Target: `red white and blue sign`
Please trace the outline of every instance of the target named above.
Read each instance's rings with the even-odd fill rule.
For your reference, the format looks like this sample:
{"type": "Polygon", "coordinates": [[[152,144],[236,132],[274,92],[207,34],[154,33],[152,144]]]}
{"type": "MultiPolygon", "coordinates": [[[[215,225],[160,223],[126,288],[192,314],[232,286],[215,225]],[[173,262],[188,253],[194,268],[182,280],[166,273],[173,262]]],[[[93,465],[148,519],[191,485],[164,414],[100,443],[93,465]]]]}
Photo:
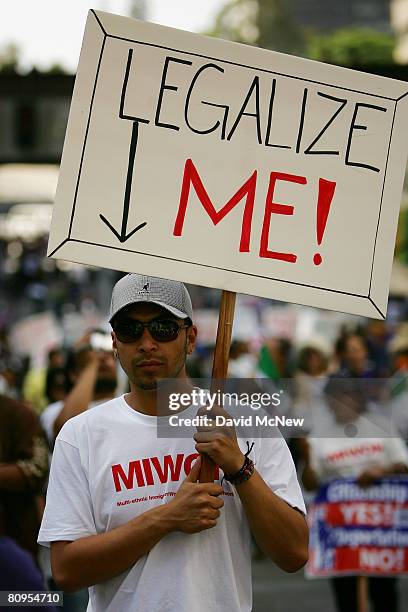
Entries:
{"type": "Polygon", "coordinates": [[[378,481],[366,489],[359,487],[355,479],[350,478],[332,481],[321,488],[309,510],[310,537],[309,560],[306,570],[308,577],[348,575],[390,576],[408,574],[408,477],[397,477],[378,481]]]}

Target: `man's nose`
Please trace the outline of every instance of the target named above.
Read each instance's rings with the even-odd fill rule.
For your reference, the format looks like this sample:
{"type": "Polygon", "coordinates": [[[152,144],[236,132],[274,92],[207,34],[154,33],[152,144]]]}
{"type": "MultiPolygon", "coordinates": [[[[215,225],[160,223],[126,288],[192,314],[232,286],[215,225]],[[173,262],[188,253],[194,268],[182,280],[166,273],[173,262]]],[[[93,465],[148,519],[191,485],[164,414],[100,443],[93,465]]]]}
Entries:
{"type": "Polygon", "coordinates": [[[146,352],[150,352],[156,350],[157,348],[157,343],[153,338],[147,328],[144,328],[142,337],[140,338],[139,343],[139,350],[146,352]]]}

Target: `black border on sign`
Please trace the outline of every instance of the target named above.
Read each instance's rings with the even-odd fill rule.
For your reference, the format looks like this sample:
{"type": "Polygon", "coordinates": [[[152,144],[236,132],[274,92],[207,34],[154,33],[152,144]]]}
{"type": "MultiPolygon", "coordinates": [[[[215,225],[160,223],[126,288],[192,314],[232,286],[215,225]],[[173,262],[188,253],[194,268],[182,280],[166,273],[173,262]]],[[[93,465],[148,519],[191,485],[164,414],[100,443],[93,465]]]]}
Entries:
{"type": "Polygon", "coordinates": [[[260,278],[282,283],[315,289],[352,297],[362,298],[369,301],[385,320],[385,315],[378,308],[370,296],[371,290],[377,241],[379,229],[388,164],[394,127],[397,104],[402,99],[408,95],[408,91],[396,99],[376,94],[370,94],[361,91],[299,77],[270,70],[258,68],[251,66],[196,53],[192,53],[152,43],[148,43],[108,34],[104,28],[100,20],[93,9],[91,10],[104,35],[99,58],[92,95],[82,151],[70,221],[68,237],[50,253],[49,257],[51,257],[68,242],[73,242],[106,248],[168,260],[229,272],[233,272],[256,278],[260,278]],[[369,290],[368,295],[355,294],[347,292],[285,280],[234,270],[188,261],[127,249],[120,247],[115,247],[71,238],[72,230],[81,175],[93,106],[100,68],[107,38],[117,39],[136,44],[158,48],[182,54],[220,62],[226,64],[237,66],[288,78],[299,80],[355,93],[359,93],[386,100],[395,102],[394,111],[388,147],[380,205],[372,258],[369,290]]]}

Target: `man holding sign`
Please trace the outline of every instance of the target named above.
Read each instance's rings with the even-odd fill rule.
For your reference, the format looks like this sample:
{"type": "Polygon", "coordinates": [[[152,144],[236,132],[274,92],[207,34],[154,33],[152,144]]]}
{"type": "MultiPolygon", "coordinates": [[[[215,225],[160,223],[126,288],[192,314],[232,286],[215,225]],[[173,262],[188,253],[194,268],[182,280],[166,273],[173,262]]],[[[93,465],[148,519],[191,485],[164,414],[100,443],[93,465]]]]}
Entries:
{"type": "MultiPolygon", "coordinates": [[[[251,454],[233,432],[200,431],[194,439],[157,439],[156,426],[163,417],[157,415],[156,386],[161,379],[173,377],[182,391],[190,388],[185,369],[185,355],[193,350],[196,336],[191,305],[179,280],[222,289],[224,294],[238,292],[385,319],[396,228],[407,153],[408,90],[405,83],[140,22],[92,10],[88,18],[67,131],[48,252],[50,257],[174,279],[162,282],[152,277],[127,276],[114,290],[111,315],[114,347],[131,383],[131,392],[69,421],[56,442],[47,509],[39,540],[51,544],[56,580],[69,589],[91,584],[91,610],[251,610],[249,526],[264,551],[282,568],[292,572],[303,565],[307,556],[307,528],[302,514],[304,507],[289,451],[280,437],[257,441],[251,454]],[[197,450],[216,461],[225,474],[223,483],[198,484],[197,450]]],[[[231,313],[231,302],[225,301],[219,312],[231,313]]],[[[226,362],[229,343],[225,340],[223,350],[226,362]]]]}
{"type": "MultiPolygon", "coordinates": [[[[161,439],[157,437],[157,405],[157,386],[161,378],[173,378],[182,392],[191,389],[185,367],[186,356],[193,351],[197,334],[189,294],[182,283],[130,274],[119,281],[113,291],[111,313],[113,346],[130,382],[130,392],[71,419],[62,429],[56,441],[47,496],[47,505],[39,537],[41,544],[51,545],[52,564],[55,581],[67,591],[90,586],[90,609],[94,612],[113,610],[188,612],[192,610],[248,612],[252,609],[250,554],[250,528],[262,549],[284,570],[292,572],[302,567],[307,559],[308,532],[304,516],[305,509],[291,456],[282,437],[256,440],[250,458],[245,453],[245,442],[221,430],[196,434],[197,444],[191,439],[161,439]],[[200,465],[198,451],[204,451],[217,462],[226,477],[220,485],[221,475],[214,483],[198,484],[200,465]]],[[[189,406],[181,414],[191,417],[197,415],[197,407],[189,406]]]]}

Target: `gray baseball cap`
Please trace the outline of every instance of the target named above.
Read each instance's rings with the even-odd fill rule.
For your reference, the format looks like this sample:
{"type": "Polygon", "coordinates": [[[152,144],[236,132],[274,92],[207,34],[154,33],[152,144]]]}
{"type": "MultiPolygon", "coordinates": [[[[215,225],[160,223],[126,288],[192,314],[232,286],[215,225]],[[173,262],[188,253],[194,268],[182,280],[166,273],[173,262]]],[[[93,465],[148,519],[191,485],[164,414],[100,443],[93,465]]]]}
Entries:
{"type": "Polygon", "coordinates": [[[128,274],[120,279],[115,285],[113,289],[110,309],[109,322],[111,322],[114,316],[120,311],[127,306],[141,302],[150,302],[159,305],[177,317],[183,319],[189,317],[192,321],[193,315],[193,310],[190,296],[185,286],[182,282],[171,280],[136,274],[128,274]]]}

